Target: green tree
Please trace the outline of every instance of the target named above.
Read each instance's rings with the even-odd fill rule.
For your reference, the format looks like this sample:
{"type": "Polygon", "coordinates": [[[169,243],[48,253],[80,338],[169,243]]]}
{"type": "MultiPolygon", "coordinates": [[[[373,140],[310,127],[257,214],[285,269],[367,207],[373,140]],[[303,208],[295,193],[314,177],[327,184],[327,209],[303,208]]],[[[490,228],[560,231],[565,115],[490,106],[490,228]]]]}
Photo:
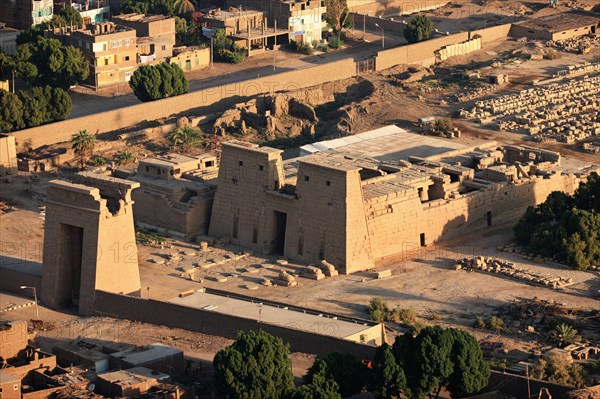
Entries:
{"type": "Polygon", "coordinates": [[[50,23],[51,24],[54,22],[65,25],[82,26],[83,24],[82,18],[80,13],[76,11],[73,7],[66,7],[57,12],[51,20],[50,23]]]}
{"type": "Polygon", "coordinates": [[[333,379],[339,387],[340,394],[345,397],[361,392],[366,384],[366,368],[354,355],[345,353],[333,352],[323,356],[318,356],[313,364],[308,370],[304,380],[307,384],[312,383],[315,374],[322,371],[322,366],[324,365],[324,370],[327,378],[333,379]]]}
{"type": "Polygon", "coordinates": [[[138,68],[133,74],[129,84],[137,98],[143,101],[150,101],[182,94],[188,91],[189,84],[181,68],[178,65],[165,62],[158,65],[144,65],[138,68]]]}
{"type": "Polygon", "coordinates": [[[368,307],[368,310],[370,317],[373,321],[382,322],[386,321],[390,312],[390,310],[388,306],[383,299],[378,297],[375,297],[370,300],[368,307]]]}
{"type": "Polygon", "coordinates": [[[288,399],[341,399],[342,397],[338,389],[339,388],[337,382],[331,378],[329,368],[325,361],[322,359],[317,358],[311,367],[313,371],[311,375],[310,381],[293,390],[289,396],[288,394],[288,399]]]}
{"type": "Polygon", "coordinates": [[[10,132],[15,130],[22,129],[25,125],[23,119],[23,104],[17,95],[0,89],[0,132],[10,132]]]}
{"type": "Polygon", "coordinates": [[[414,43],[426,40],[430,38],[433,28],[433,25],[431,20],[426,16],[424,15],[418,15],[410,21],[407,25],[403,33],[405,37],[409,43],[414,43]]]}
{"type": "Polygon", "coordinates": [[[73,135],[71,139],[71,144],[75,154],[79,157],[81,169],[85,168],[85,163],[88,158],[92,153],[95,146],[96,139],[94,135],[86,131],[88,130],[83,130],[78,133],[73,135]]]}
{"type": "Polygon", "coordinates": [[[214,32],[214,54],[217,61],[233,63],[237,64],[243,62],[246,57],[246,51],[235,44],[232,40],[228,38],[224,29],[216,29],[214,32]]]}
{"type": "Polygon", "coordinates": [[[377,399],[383,399],[400,398],[401,393],[406,389],[406,377],[403,370],[397,363],[393,354],[390,346],[385,343],[377,349],[374,357],[372,369],[370,371],[367,386],[370,392],[374,394],[377,399]]]}
{"type": "Polygon", "coordinates": [[[121,12],[124,13],[156,14],[161,14],[170,16],[173,15],[174,8],[173,6],[174,0],[125,0],[121,6],[121,12]]]}
{"type": "Polygon", "coordinates": [[[558,192],[550,193],[545,202],[535,207],[529,207],[514,227],[515,236],[520,245],[527,245],[531,251],[542,256],[555,257],[580,270],[585,270],[591,266],[600,263],[600,215],[598,211],[600,194],[600,176],[596,173],[591,173],[585,183],[581,183],[573,196],[558,192]]]}
{"type": "Polygon", "coordinates": [[[483,359],[483,355],[476,340],[467,333],[457,329],[445,329],[439,326],[425,327],[415,338],[408,333],[396,338],[393,348],[393,353],[399,366],[404,370],[407,382],[406,395],[413,399],[421,398],[434,393],[436,398],[444,387],[450,391],[453,397],[468,396],[478,392],[487,385],[489,377],[489,366],[483,359]]]}
{"type": "Polygon", "coordinates": [[[326,13],[325,14],[325,19],[327,23],[333,30],[337,34],[339,39],[341,34],[342,28],[345,27],[349,14],[347,0],[325,0],[326,13]]]}
{"type": "Polygon", "coordinates": [[[16,67],[16,63],[14,59],[1,51],[0,52],[0,80],[12,80],[12,74],[16,67]]]}
{"type": "Polygon", "coordinates": [[[585,387],[585,374],[581,365],[576,364],[572,364],[572,360],[570,354],[563,354],[551,352],[534,364],[530,372],[531,377],[540,380],[548,381],[553,383],[581,388],[585,387]]]}
{"type": "Polygon", "coordinates": [[[219,394],[234,399],[278,399],[291,392],[294,387],[293,378],[289,356],[289,346],[281,340],[263,331],[257,331],[239,332],[236,341],[230,346],[218,352],[214,358],[213,365],[215,372],[215,384],[219,394]]]}
{"type": "Polygon", "coordinates": [[[453,371],[450,375],[446,387],[452,396],[456,398],[470,396],[482,390],[488,385],[490,374],[490,366],[483,358],[483,354],[479,345],[475,338],[465,331],[458,329],[449,329],[448,332],[454,336],[454,341],[451,356],[453,363],[453,371]]]}
{"type": "Polygon", "coordinates": [[[72,101],[69,95],[63,90],[59,88],[53,88],[49,86],[39,87],[33,87],[31,94],[25,91],[20,91],[18,95],[23,104],[23,116],[24,122],[27,127],[32,127],[64,119],[70,114],[72,107],[72,101]]]}
{"type": "Polygon", "coordinates": [[[38,72],[37,81],[55,87],[59,87],[66,90],[70,87],[87,78],[89,74],[89,65],[80,50],[72,46],[63,46],[57,39],[39,39],[34,42],[24,46],[29,46],[30,57],[27,61],[33,63],[37,68],[38,72]]]}
{"type": "Polygon", "coordinates": [[[16,40],[16,44],[19,45],[35,42],[38,38],[42,38],[44,29],[46,29],[46,24],[40,24],[32,26],[20,31],[20,32],[17,36],[16,40]]]}

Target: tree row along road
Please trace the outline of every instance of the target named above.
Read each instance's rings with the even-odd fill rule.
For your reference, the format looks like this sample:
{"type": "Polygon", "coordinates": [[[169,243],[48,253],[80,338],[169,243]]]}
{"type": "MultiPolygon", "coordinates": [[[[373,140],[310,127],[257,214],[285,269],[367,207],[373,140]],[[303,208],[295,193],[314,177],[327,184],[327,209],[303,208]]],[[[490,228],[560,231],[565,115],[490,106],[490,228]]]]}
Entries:
{"type": "MultiPolygon", "coordinates": [[[[322,55],[305,56],[300,58],[294,57],[289,57],[290,53],[278,52],[275,62],[276,66],[273,70],[273,58],[270,52],[262,55],[257,67],[249,68],[244,68],[245,64],[235,66],[225,65],[229,68],[239,67],[239,70],[226,74],[218,74],[222,64],[217,64],[211,69],[200,70],[212,75],[206,78],[189,81],[189,92],[205,89],[222,85],[240,82],[256,78],[260,76],[268,76],[292,70],[306,69],[316,65],[352,58],[358,59],[374,55],[381,47],[381,40],[378,36],[371,34],[367,36],[370,40],[369,42],[361,43],[345,49],[322,55]]],[[[73,110],[67,119],[71,119],[116,109],[140,103],[133,93],[129,93],[112,97],[107,97],[78,93],[73,96],[73,110]]],[[[400,36],[386,33],[386,48],[397,46],[405,41],[400,36]]]]}

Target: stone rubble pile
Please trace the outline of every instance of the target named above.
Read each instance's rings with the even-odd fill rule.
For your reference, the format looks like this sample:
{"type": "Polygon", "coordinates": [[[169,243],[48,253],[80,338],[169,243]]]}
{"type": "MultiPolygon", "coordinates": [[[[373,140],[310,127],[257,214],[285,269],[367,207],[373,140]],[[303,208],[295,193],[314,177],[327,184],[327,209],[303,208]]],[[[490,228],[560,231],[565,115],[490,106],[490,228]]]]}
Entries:
{"type": "Polygon", "coordinates": [[[465,258],[457,262],[454,266],[456,270],[477,270],[485,272],[500,274],[504,276],[547,287],[557,289],[563,288],[574,283],[573,279],[564,277],[546,276],[527,269],[515,267],[514,263],[488,257],[479,256],[474,258],[465,258]]]}
{"type": "Polygon", "coordinates": [[[296,286],[297,284],[296,278],[290,274],[285,271],[281,271],[275,280],[274,283],[279,286],[292,287],[296,286]]]}
{"type": "MultiPolygon", "coordinates": [[[[526,260],[533,261],[538,262],[536,263],[551,262],[559,263],[561,262],[557,253],[554,257],[542,257],[533,253],[529,252],[525,247],[518,246],[514,244],[508,244],[497,248],[498,252],[512,253],[517,255],[526,260]]],[[[593,271],[598,270],[600,271],[600,266],[592,265],[589,269],[593,271]]]]}
{"type": "Polygon", "coordinates": [[[590,52],[593,47],[600,45],[600,36],[580,36],[578,37],[562,40],[550,41],[546,42],[546,46],[555,48],[561,51],[579,54],[586,54],[590,52]]]}
{"type": "Polygon", "coordinates": [[[325,276],[329,277],[333,277],[338,275],[338,271],[336,269],[332,264],[325,260],[321,260],[318,266],[321,269],[325,276]]]}
{"type": "Polygon", "coordinates": [[[472,119],[483,124],[496,123],[499,130],[526,133],[533,136],[534,141],[556,141],[570,143],[600,134],[600,76],[591,77],[586,76],[563,83],[556,83],[524,90],[516,94],[512,94],[481,101],[477,101],[471,110],[461,109],[458,114],[463,118],[472,119]]]}

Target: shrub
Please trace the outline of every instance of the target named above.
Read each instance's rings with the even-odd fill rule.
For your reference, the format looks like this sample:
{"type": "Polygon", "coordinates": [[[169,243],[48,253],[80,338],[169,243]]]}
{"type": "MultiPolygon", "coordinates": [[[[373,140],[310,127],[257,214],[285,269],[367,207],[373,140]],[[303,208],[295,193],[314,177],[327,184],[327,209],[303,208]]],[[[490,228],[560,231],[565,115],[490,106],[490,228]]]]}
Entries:
{"type": "Polygon", "coordinates": [[[477,316],[474,322],[473,327],[477,328],[482,329],[486,328],[486,324],[485,319],[481,316],[477,316]]]}
{"type": "Polygon", "coordinates": [[[334,49],[337,49],[341,47],[343,43],[343,42],[340,38],[336,36],[333,36],[329,38],[329,46],[334,49]]]}
{"type": "Polygon", "coordinates": [[[95,167],[104,166],[106,163],[106,159],[100,156],[95,156],[93,159],[93,163],[95,167]]]}
{"type": "Polygon", "coordinates": [[[383,298],[375,297],[370,300],[368,307],[369,314],[372,320],[379,322],[386,321],[389,313],[389,309],[387,305],[383,300],[383,298]]]}
{"type": "Polygon", "coordinates": [[[544,58],[549,60],[553,60],[562,58],[562,56],[558,51],[554,50],[549,50],[544,54],[544,58]]]}
{"type": "Polygon", "coordinates": [[[581,365],[571,363],[570,355],[566,355],[554,352],[546,355],[546,356],[538,361],[532,368],[530,372],[531,377],[541,380],[548,381],[553,383],[581,388],[585,386],[585,374],[581,365]]]}
{"type": "Polygon", "coordinates": [[[133,161],[133,155],[130,151],[126,150],[117,155],[117,164],[120,165],[126,165],[133,161]]]}
{"type": "Polygon", "coordinates": [[[503,320],[497,316],[493,316],[488,320],[487,324],[487,328],[494,331],[498,332],[503,330],[505,328],[505,324],[503,320]]]}

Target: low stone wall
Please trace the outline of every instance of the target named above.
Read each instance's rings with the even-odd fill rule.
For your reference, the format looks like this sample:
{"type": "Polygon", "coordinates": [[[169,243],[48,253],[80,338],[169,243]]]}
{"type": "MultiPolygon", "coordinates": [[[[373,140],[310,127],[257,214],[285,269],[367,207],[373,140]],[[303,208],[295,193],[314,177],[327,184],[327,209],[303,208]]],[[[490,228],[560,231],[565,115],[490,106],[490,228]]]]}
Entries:
{"type": "Polygon", "coordinates": [[[11,292],[19,295],[33,298],[32,290],[26,290],[19,288],[22,286],[35,287],[37,291],[38,297],[39,297],[41,290],[41,263],[40,266],[40,274],[28,273],[27,271],[23,271],[10,267],[0,266],[0,291],[11,292]]]}

